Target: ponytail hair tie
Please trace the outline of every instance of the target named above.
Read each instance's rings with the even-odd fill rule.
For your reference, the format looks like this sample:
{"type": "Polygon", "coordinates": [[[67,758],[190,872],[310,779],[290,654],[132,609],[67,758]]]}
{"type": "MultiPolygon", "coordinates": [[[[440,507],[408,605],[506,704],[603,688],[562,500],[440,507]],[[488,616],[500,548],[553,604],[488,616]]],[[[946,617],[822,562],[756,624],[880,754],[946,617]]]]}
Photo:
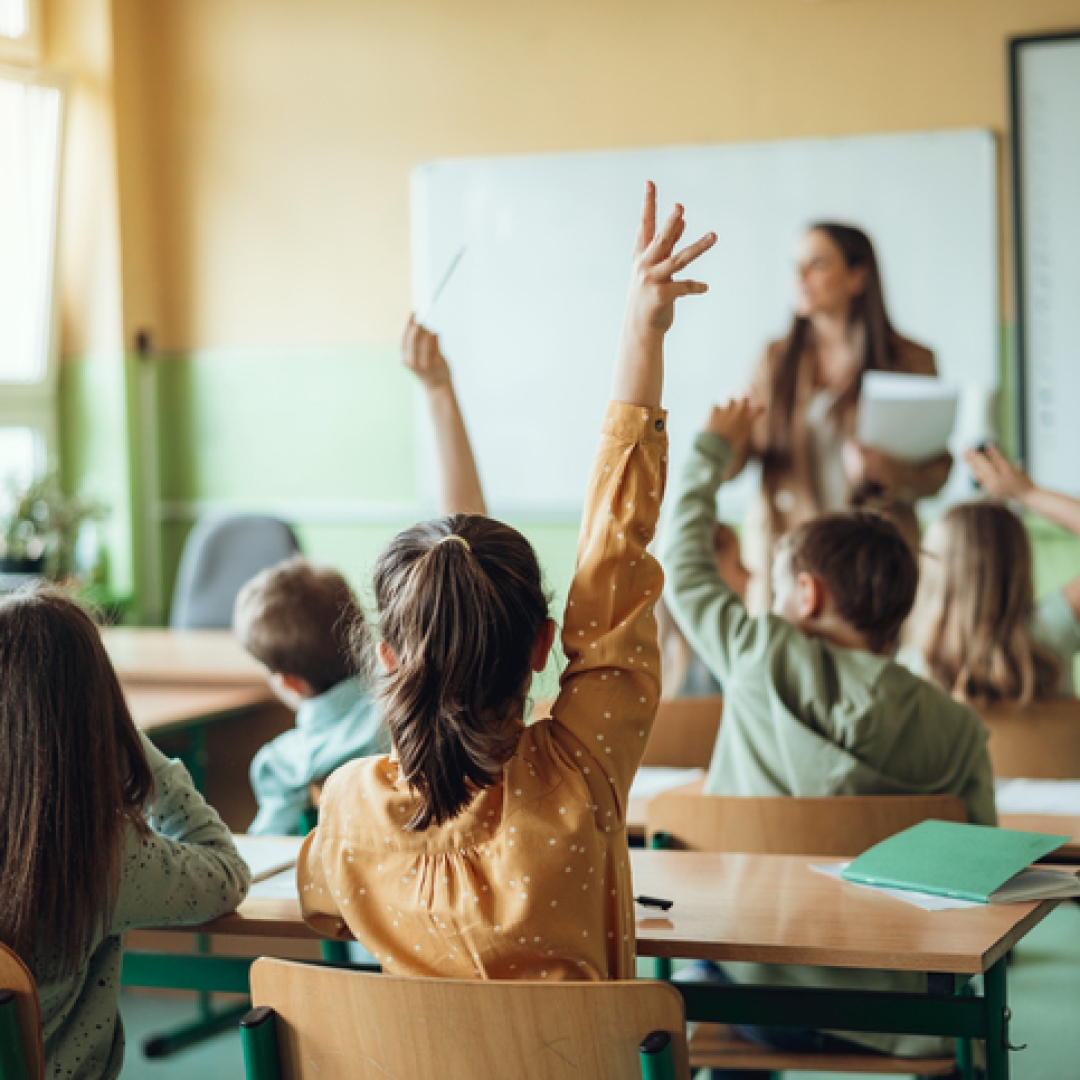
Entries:
{"type": "Polygon", "coordinates": [[[457,542],[463,545],[467,551],[471,552],[471,546],[465,538],[459,535],[451,533],[441,538],[437,541],[437,544],[441,544],[452,541],[457,542]]]}

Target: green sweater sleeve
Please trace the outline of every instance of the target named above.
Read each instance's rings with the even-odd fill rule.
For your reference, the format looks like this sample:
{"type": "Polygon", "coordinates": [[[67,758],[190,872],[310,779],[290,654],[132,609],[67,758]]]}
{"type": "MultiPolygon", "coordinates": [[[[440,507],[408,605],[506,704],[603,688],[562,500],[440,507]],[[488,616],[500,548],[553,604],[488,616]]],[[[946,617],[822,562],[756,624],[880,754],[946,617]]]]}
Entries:
{"type": "Polygon", "coordinates": [[[677,489],[663,558],[667,579],[667,602],[675,619],[696,652],[725,687],[742,665],[760,660],[768,646],[771,618],[750,618],[742,601],[720,577],[713,552],[713,536],[717,522],[716,497],[735,455],[727,440],[710,433],[697,434],[677,489]]]}

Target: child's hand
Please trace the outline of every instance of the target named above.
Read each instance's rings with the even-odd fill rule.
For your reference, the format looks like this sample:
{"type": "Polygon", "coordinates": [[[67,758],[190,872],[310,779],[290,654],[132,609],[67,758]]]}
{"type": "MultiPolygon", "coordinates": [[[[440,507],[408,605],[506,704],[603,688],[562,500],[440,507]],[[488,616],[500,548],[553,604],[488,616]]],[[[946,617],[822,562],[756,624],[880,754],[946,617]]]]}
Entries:
{"type": "Polygon", "coordinates": [[[692,280],[676,281],[674,277],[713,245],[717,239],[712,232],[675,254],[675,246],[684,232],[683,208],[677,205],[658,234],[656,230],[656,188],[650,181],[647,185],[642,218],[634,249],[633,268],[615,374],[613,397],[620,401],[651,407],[660,406],[663,383],[663,339],[674,320],[674,302],[682,296],[707,292],[706,284],[692,280]]]}
{"type": "Polygon", "coordinates": [[[1033,481],[1018,467],[1009,462],[994,445],[988,445],[984,448],[965,451],[964,457],[976,480],[985,491],[994,496],[1003,499],[1011,499],[1021,502],[1035,487],[1033,481]]]}
{"type": "Polygon", "coordinates": [[[634,249],[632,277],[626,315],[628,324],[642,337],[655,333],[664,334],[673,324],[675,300],[682,296],[707,292],[708,286],[704,283],[692,280],[675,281],[674,277],[715,244],[716,235],[710,232],[693,244],[675,253],[674,249],[685,229],[684,208],[677,203],[660,231],[656,232],[656,188],[650,181],[647,185],[642,218],[634,249]]]}
{"type": "Polygon", "coordinates": [[[450,369],[440,350],[437,335],[429,331],[417,322],[414,315],[411,315],[402,340],[402,360],[405,366],[416,375],[424,387],[429,390],[441,389],[451,385],[450,369]]]}
{"type": "Polygon", "coordinates": [[[744,454],[749,442],[754,422],[762,411],[762,406],[755,404],[748,396],[729,400],[726,404],[713,407],[703,430],[722,437],[728,442],[738,460],[744,454]]]}

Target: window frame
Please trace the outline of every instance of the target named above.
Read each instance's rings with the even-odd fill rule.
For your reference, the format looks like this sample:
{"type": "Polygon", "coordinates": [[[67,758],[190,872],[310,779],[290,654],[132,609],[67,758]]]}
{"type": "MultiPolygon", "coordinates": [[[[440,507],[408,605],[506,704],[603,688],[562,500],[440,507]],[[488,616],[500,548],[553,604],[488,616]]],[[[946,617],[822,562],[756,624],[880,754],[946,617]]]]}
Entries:
{"type": "Polygon", "coordinates": [[[40,60],[42,52],[41,18],[42,8],[41,0],[26,0],[28,29],[26,34],[16,39],[0,34],[0,64],[5,62],[36,65],[40,60]]]}

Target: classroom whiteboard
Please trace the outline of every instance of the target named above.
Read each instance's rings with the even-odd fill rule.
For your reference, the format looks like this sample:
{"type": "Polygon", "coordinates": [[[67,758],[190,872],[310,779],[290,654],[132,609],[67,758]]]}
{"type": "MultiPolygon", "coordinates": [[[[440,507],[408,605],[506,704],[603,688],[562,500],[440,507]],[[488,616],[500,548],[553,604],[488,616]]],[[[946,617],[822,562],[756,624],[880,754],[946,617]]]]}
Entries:
{"type": "Polygon", "coordinates": [[[1013,154],[1017,244],[1018,342],[1022,451],[1035,482],[1080,495],[1080,431],[1075,408],[1080,399],[1080,33],[1069,36],[1018,40],[1011,43],[1013,107],[1013,154]]]}
{"type": "MultiPolygon", "coordinates": [[[[451,362],[493,514],[513,518],[571,518],[579,514],[611,375],[645,179],[656,180],[662,208],[678,199],[687,207],[688,235],[714,230],[720,240],[696,273],[710,284],[710,294],[681,301],[668,345],[665,405],[669,408],[673,471],[679,468],[710,403],[743,390],[766,341],[786,332],[792,313],[795,239],[809,223],[824,218],[865,227],[878,247],[890,310],[901,332],[935,349],[944,376],[967,388],[959,437],[985,436],[987,403],[998,375],[998,270],[995,142],[985,130],[628,151],[445,160],[418,167],[411,180],[414,309],[439,333],[451,362]],[[432,310],[430,299],[464,245],[465,253],[432,310]]],[[[419,484],[429,504],[434,492],[434,451],[427,421],[420,423],[419,484]]],[[[758,481],[752,474],[724,494],[724,514],[739,517],[758,481]]],[[[961,494],[971,489],[958,468],[951,486],[961,494]]]]}

